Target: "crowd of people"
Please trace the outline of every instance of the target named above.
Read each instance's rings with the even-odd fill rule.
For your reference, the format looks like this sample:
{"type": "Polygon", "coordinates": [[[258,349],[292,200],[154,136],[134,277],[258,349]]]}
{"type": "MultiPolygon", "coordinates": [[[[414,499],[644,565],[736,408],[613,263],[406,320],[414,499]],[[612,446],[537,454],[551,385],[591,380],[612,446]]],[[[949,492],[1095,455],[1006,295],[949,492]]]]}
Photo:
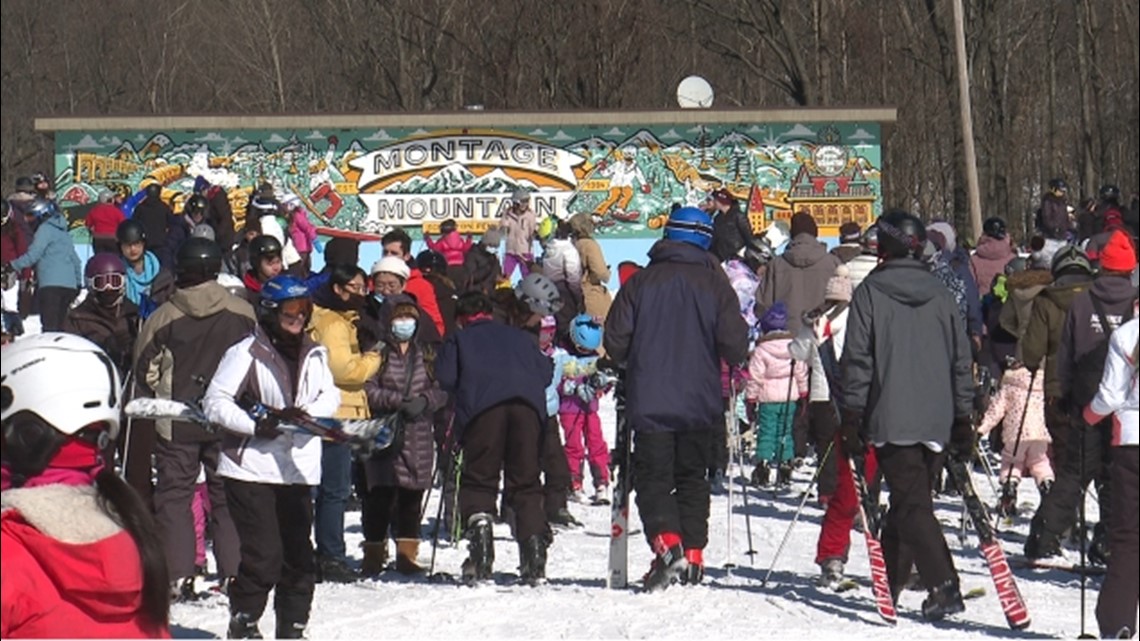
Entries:
{"type": "Polygon", "coordinates": [[[94,255],[82,266],[48,180],[23,178],[3,211],[5,289],[18,289],[21,308],[4,314],[3,636],[164,635],[171,600],[196,600],[209,539],[217,588],[230,599],[229,636],[255,639],[272,591],[278,638],[300,637],[308,624],[316,584],[420,574],[424,493],[442,487],[436,534],[469,545],[461,575],[471,583],[491,578],[495,561],[493,523],[507,521],[519,548],[521,582],[542,584],[554,531],[582,526],[569,506],[611,504],[613,470],[598,403],[622,376],[633,454],[633,493],[654,560],[643,582],[647,591],[702,582],[711,493],[723,486],[742,432],[751,433],[754,486],[785,486],[805,460],[819,466],[815,490],[826,511],[815,558],[825,588],[842,580],[862,481],[891,488],[880,532],[893,596],[912,585],[928,591],[921,615],[934,621],[965,610],[956,569],[933,509],[948,457],[974,460],[980,433],[1001,453],[999,512],[1015,518],[1020,478],[1030,474],[1042,496],[1025,549],[1032,559],[1058,554],[1075,524],[1086,484],[1096,481],[1102,508],[1088,556],[1108,569],[1097,612],[1104,635],[1137,629],[1137,366],[1136,201],[1124,212],[1116,188],[1106,187],[1094,208],[1073,217],[1062,181],[1050,183],[1026,257],[1016,251],[1002,218],[988,219],[972,254],[949,221],[925,222],[905,211],[890,210],[866,229],[847,222],[829,251],[810,213],[795,213],[783,252],[754,231],[732,193],[718,189],[702,207],[674,206],[643,267],[610,296],[610,271],[589,212],[538,222],[525,191],[515,192],[501,224],[476,240],[448,220],[414,257],[411,236],[397,228],[382,236],[382,257],[364,271],[356,242],[337,237],[322,245],[300,199],[258,186],[238,230],[224,189],[199,180],[176,215],[161,184],[151,180],[128,213],[109,191],[87,215],[94,255]],[[315,418],[352,419],[399,416],[398,436],[388,448],[370,452],[293,428],[315,418]],[[121,417],[123,401],[142,396],[199,404],[206,422],[121,417]],[[116,586],[114,600],[42,586],[62,571],[116,586]],[[364,540],[359,564],[345,547],[345,514],[358,501],[364,540]],[[21,316],[39,313],[44,333],[19,338],[21,316]],[[111,576],[98,559],[109,554],[132,557],[111,576]],[[35,554],[65,545],[85,546],[76,558],[35,554]],[[313,273],[312,252],[322,253],[325,267],[313,273]]]}

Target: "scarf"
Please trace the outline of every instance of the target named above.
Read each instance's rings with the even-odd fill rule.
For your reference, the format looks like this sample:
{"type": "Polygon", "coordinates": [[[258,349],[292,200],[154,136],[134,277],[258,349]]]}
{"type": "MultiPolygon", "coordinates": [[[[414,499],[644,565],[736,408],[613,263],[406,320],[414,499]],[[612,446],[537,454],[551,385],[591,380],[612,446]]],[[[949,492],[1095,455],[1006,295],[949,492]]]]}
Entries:
{"type": "Polygon", "coordinates": [[[145,251],[143,261],[143,272],[140,274],[136,272],[133,266],[127,264],[126,271],[126,298],[141,308],[143,297],[149,295],[151,286],[160,271],[160,264],[156,256],[151,251],[145,251]]]}

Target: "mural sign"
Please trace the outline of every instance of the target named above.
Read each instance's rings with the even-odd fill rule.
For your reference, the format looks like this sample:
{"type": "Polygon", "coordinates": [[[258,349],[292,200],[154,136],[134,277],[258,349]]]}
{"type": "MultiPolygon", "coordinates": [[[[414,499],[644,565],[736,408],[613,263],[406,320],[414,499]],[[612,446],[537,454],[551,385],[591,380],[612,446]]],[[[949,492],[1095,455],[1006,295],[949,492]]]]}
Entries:
{"type": "Polygon", "coordinates": [[[148,180],[158,180],[175,209],[202,181],[227,188],[236,216],[243,216],[249,195],[260,183],[272,183],[277,194],[297,194],[327,234],[369,237],[395,227],[434,232],[442,220],[455,219],[461,231],[479,233],[495,225],[516,190],[529,191],[531,204],[540,218],[589,212],[597,216],[600,236],[631,238],[656,236],[672,204],[698,205],[715,189],[725,188],[738,197],[758,230],[801,209],[812,212],[825,235],[849,219],[866,225],[881,211],[881,126],[879,121],[725,122],[639,124],[634,113],[620,124],[560,126],[416,127],[141,130],[137,122],[115,129],[52,128],[55,132],[55,187],[65,207],[91,203],[104,187],[131,194],[148,180]]]}

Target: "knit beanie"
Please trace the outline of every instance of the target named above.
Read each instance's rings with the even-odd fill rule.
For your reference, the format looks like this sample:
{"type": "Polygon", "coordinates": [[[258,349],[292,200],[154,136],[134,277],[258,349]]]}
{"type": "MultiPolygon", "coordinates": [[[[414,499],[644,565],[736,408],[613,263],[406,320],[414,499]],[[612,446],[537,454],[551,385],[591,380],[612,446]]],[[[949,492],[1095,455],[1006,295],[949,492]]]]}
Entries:
{"type": "Polygon", "coordinates": [[[956,248],[956,233],[953,227],[948,223],[939,221],[931,224],[926,227],[927,236],[934,244],[941,251],[953,252],[956,248]]]}
{"type": "Polygon", "coordinates": [[[324,255],[325,263],[329,265],[335,264],[354,265],[358,265],[359,261],[359,241],[348,238],[334,237],[325,244],[324,255]]]}
{"type": "Polygon", "coordinates": [[[787,309],[785,305],[782,301],[778,301],[761,316],[760,321],[761,329],[763,333],[787,330],[787,309]]]}
{"type": "Polygon", "coordinates": [[[862,230],[857,222],[849,221],[842,224],[839,228],[839,237],[840,243],[859,243],[862,236],[862,230]]]}
{"type": "Polygon", "coordinates": [[[1100,253],[1100,265],[1103,270],[1118,272],[1131,272],[1137,265],[1137,251],[1127,233],[1122,230],[1116,230],[1109,239],[1107,243],[1100,253]]]}
{"type": "Polygon", "coordinates": [[[813,217],[808,212],[800,212],[793,215],[790,221],[790,236],[794,238],[801,234],[807,234],[813,237],[818,237],[818,227],[813,217]]]}
{"type": "Polygon", "coordinates": [[[825,301],[848,302],[852,301],[853,289],[849,274],[849,269],[845,264],[841,264],[837,268],[834,274],[827,282],[825,292],[825,301]]]}

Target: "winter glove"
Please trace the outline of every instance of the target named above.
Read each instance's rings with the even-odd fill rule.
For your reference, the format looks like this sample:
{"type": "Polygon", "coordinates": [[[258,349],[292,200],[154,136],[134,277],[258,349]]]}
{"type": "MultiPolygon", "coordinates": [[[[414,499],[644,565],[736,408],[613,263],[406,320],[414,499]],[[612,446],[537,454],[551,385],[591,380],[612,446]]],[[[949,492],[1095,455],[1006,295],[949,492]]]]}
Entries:
{"type": "Polygon", "coordinates": [[[583,382],[577,386],[577,395],[580,400],[587,405],[591,403],[596,399],[597,393],[596,389],[589,382],[583,382]]]}
{"type": "Polygon", "coordinates": [[[619,367],[617,363],[607,356],[601,356],[595,362],[595,368],[598,370],[614,372],[618,371],[619,367]]]}
{"type": "Polygon", "coordinates": [[[400,406],[400,411],[403,416],[408,419],[414,419],[420,417],[427,410],[428,400],[424,395],[420,395],[403,400],[400,406]]]}
{"type": "Polygon", "coordinates": [[[257,420],[254,435],[259,438],[270,439],[275,439],[283,433],[280,429],[278,420],[270,417],[266,417],[257,420]]]}
{"type": "Polygon", "coordinates": [[[276,412],[279,423],[296,425],[302,422],[313,420],[305,410],[297,407],[288,407],[276,412]]]}
{"type": "Polygon", "coordinates": [[[578,387],[578,383],[573,379],[564,379],[561,385],[561,394],[567,396],[572,396],[576,394],[578,387]]]}
{"type": "Polygon", "coordinates": [[[861,432],[863,420],[863,415],[862,411],[845,409],[841,413],[840,437],[848,456],[863,456],[867,446],[861,432]]]}
{"type": "Polygon", "coordinates": [[[951,455],[959,459],[967,459],[971,456],[975,441],[975,430],[972,421],[969,416],[957,416],[954,420],[951,432],[951,437],[949,445],[949,451],[951,455]]]}

